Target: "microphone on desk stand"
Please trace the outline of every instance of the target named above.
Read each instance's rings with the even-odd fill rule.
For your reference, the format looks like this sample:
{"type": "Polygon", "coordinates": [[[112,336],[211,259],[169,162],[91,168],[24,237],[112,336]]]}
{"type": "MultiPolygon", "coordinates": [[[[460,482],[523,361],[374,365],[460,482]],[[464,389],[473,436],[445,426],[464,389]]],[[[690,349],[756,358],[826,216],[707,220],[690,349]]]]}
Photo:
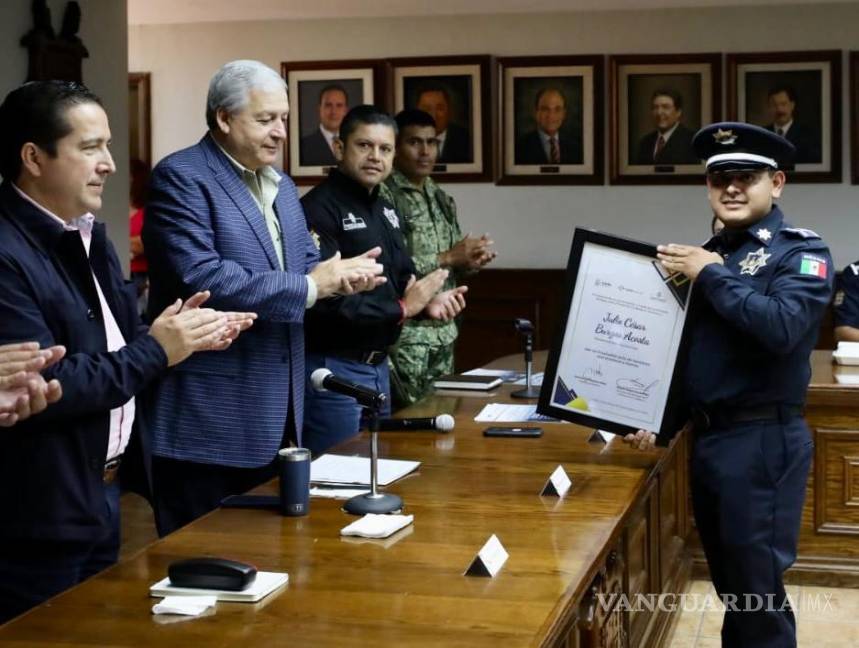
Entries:
{"type": "Polygon", "coordinates": [[[446,433],[453,429],[455,425],[455,418],[449,414],[441,414],[433,417],[403,418],[389,418],[379,420],[378,427],[379,431],[414,431],[435,430],[446,433]]]}
{"type": "Polygon", "coordinates": [[[532,385],[533,337],[534,326],[528,319],[516,318],[514,321],[514,326],[517,331],[525,337],[525,364],[526,368],[525,387],[524,389],[511,392],[511,396],[515,398],[538,398],[540,395],[540,390],[532,385]]]}
{"type": "Polygon", "coordinates": [[[377,487],[378,465],[378,449],[379,411],[384,405],[387,399],[386,395],[361,385],[344,380],[333,375],[329,369],[319,368],[311,373],[311,385],[317,391],[330,391],[353,398],[367,411],[371,438],[370,477],[371,492],[353,497],[346,501],[343,508],[346,512],[356,515],[364,515],[370,513],[380,514],[398,512],[403,508],[403,501],[399,496],[388,493],[379,493],[377,487]]]}

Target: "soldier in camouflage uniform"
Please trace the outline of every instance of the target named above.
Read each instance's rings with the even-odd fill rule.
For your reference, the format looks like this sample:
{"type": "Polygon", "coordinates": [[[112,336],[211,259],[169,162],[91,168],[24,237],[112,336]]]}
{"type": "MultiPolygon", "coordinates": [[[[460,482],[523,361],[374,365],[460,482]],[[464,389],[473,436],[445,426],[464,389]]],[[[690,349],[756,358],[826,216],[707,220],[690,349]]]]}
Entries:
{"type": "MultiPolygon", "coordinates": [[[[419,276],[423,276],[438,268],[449,268],[451,272],[442,290],[452,289],[465,274],[476,271],[496,256],[490,248],[493,242],[485,235],[479,237],[463,236],[457,221],[455,202],[430,177],[438,152],[435,125],[430,115],[420,110],[406,110],[395,116],[399,129],[393,173],[381,187],[381,197],[393,204],[399,217],[408,248],[419,276]]],[[[391,389],[395,407],[401,407],[417,401],[429,392],[434,378],[453,372],[453,348],[458,332],[457,321],[412,320],[406,322],[396,346],[390,350],[391,374],[391,389]]]]}

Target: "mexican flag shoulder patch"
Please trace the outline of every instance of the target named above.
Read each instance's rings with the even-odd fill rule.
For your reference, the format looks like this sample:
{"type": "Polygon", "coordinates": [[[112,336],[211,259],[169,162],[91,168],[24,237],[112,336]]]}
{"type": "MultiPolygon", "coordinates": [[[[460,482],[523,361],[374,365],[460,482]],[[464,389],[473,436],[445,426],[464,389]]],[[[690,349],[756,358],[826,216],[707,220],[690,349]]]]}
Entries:
{"type": "Polygon", "coordinates": [[[827,260],[824,258],[819,256],[808,254],[803,254],[800,265],[799,272],[803,275],[810,275],[826,279],[827,275],[827,260]]]}

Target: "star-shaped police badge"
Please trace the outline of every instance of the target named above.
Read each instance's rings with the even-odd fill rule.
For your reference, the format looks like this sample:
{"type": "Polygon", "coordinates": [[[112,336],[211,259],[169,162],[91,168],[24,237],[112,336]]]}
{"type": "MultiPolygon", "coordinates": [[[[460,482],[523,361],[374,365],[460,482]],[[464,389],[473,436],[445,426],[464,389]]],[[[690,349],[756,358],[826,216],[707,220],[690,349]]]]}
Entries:
{"type": "Polygon", "coordinates": [[[765,228],[759,228],[754,234],[761,240],[765,242],[769,241],[772,236],[771,232],[765,228]]]}
{"type": "Polygon", "coordinates": [[[739,265],[741,270],[740,274],[755,275],[758,270],[766,265],[767,260],[772,256],[765,252],[765,248],[761,247],[756,252],[749,252],[744,260],[740,261],[739,265]]]}
{"type": "Polygon", "coordinates": [[[722,145],[733,145],[736,141],[737,137],[731,129],[724,130],[719,128],[716,133],[712,134],[716,142],[722,145]]]}

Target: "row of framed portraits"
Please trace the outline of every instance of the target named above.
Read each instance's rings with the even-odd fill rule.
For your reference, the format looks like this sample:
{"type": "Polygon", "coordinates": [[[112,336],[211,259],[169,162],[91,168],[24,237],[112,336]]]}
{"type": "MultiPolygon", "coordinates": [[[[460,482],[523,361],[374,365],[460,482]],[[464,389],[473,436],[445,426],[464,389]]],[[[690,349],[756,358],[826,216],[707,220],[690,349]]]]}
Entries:
{"type": "MultiPolygon", "coordinates": [[[[442,142],[435,172],[444,182],[493,182],[501,185],[604,184],[604,59],[603,55],[500,58],[482,55],[368,60],[297,62],[282,63],[282,73],[288,84],[291,103],[284,166],[298,184],[316,184],[334,163],[329,140],[349,106],[372,102],[393,112],[416,106],[434,115],[442,142]]],[[[608,57],[609,180],[611,184],[699,184],[703,168],[691,149],[692,134],[706,124],[722,119],[723,57],[719,52],[663,55],[617,55],[608,57]]],[[[820,51],[729,54],[725,56],[727,118],[779,130],[798,147],[792,182],[842,182],[841,50],[820,51]]],[[[849,53],[852,183],[859,183],[859,52],[849,53]]]]}

